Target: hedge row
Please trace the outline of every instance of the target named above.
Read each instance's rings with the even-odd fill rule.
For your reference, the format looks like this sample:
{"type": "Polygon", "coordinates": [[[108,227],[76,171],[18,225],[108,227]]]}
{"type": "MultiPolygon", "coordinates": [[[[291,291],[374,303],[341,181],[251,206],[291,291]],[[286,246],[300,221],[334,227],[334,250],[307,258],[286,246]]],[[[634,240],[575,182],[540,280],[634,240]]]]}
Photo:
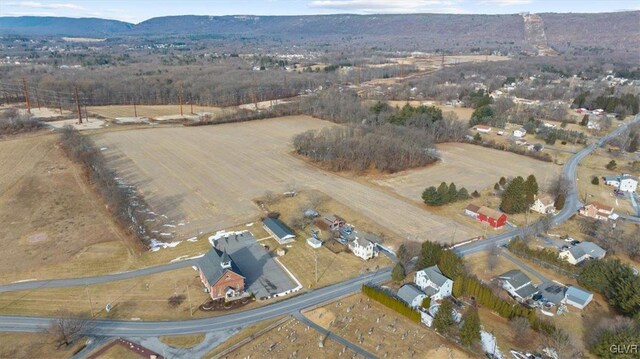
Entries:
{"type": "Polygon", "coordinates": [[[421,322],[421,314],[405,303],[386,291],[378,287],[362,284],[362,293],[368,297],[393,310],[417,323],[421,322]]]}

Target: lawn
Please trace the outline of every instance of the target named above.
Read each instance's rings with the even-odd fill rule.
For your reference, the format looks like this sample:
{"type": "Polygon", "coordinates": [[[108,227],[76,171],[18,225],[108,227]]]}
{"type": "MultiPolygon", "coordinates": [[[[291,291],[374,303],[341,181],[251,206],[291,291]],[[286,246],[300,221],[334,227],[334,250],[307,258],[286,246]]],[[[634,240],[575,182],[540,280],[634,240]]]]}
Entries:
{"type": "Polygon", "coordinates": [[[192,334],[194,335],[170,336],[165,336],[159,337],[160,341],[172,347],[179,348],[191,348],[201,343],[205,339],[205,334],[192,334]]]}
{"type": "Polygon", "coordinates": [[[59,359],[65,359],[70,357],[84,346],[85,340],[81,338],[77,340],[72,346],[57,348],[48,335],[43,333],[8,333],[0,332],[0,358],[5,358],[9,359],[18,358],[36,358],[59,359]]]}

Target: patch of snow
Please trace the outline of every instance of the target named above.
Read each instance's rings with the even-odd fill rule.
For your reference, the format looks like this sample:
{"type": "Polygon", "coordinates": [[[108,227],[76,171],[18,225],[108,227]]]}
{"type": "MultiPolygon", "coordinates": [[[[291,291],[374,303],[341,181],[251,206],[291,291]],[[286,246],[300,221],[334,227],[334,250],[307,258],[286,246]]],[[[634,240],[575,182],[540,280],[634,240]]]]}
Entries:
{"type": "Polygon", "coordinates": [[[246,224],[247,227],[250,227],[254,225],[254,222],[246,224]]]}
{"type": "Polygon", "coordinates": [[[163,233],[160,233],[161,236],[173,236],[173,233],[161,232],[163,233]]]}
{"type": "Polygon", "coordinates": [[[23,279],[25,280],[20,280],[12,282],[13,283],[17,283],[28,282],[38,280],[36,279],[23,279]]]}
{"type": "Polygon", "coordinates": [[[150,251],[154,252],[159,250],[163,248],[173,248],[175,247],[183,241],[165,242],[161,242],[155,239],[151,239],[149,246],[150,250],[150,251]]]}
{"type": "Polygon", "coordinates": [[[228,237],[232,235],[239,235],[249,231],[232,231],[220,230],[213,235],[208,237],[208,240],[213,247],[216,240],[217,241],[225,237],[228,237]]]}
{"type": "Polygon", "coordinates": [[[186,240],[189,242],[197,242],[198,240],[198,238],[197,237],[193,237],[186,240]]]}
{"type": "Polygon", "coordinates": [[[107,150],[109,148],[105,147],[101,147],[100,150],[103,151],[107,150]]]}
{"type": "Polygon", "coordinates": [[[481,332],[481,340],[483,349],[486,353],[491,354],[495,354],[495,358],[502,359],[504,358],[497,345],[495,336],[483,330],[481,332]]]}
{"type": "Polygon", "coordinates": [[[176,228],[176,225],[170,224],[164,224],[163,226],[165,227],[176,228]]]}
{"type": "Polygon", "coordinates": [[[182,222],[178,223],[178,226],[185,226],[186,225],[185,222],[182,222]]]}
{"type": "Polygon", "coordinates": [[[180,256],[170,261],[170,263],[172,263],[185,260],[194,259],[200,258],[204,256],[204,254],[199,254],[201,255],[192,256],[190,257],[187,255],[180,256]]]}

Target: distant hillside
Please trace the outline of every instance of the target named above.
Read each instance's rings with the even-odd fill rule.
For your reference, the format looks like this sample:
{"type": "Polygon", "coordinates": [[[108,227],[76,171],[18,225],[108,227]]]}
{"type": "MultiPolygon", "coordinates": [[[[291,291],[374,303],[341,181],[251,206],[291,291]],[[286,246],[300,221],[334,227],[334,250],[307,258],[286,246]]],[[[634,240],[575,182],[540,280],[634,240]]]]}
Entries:
{"type": "Polygon", "coordinates": [[[35,17],[28,16],[24,17],[0,17],[0,34],[30,35],[35,36],[39,35],[48,36],[79,36],[88,37],[111,36],[118,33],[129,31],[135,25],[120,21],[95,18],[76,18],[54,17],[35,17]]]}
{"type": "MultiPolygon", "coordinates": [[[[0,33],[24,35],[119,36],[131,35],[196,37],[206,35],[232,36],[279,39],[293,42],[312,40],[317,43],[337,41],[347,46],[351,43],[366,46],[376,46],[406,50],[469,50],[478,49],[482,51],[497,49],[510,51],[531,50],[537,44],[530,44],[525,40],[524,21],[521,15],[463,15],[441,14],[411,14],[389,15],[327,15],[305,16],[171,16],[154,18],[135,25],[112,20],[39,17],[0,17],[0,33]]],[[[640,11],[590,14],[559,14],[551,13],[539,14],[542,20],[540,31],[544,28],[549,46],[557,50],[583,49],[590,46],[621,51],[638,51],[640,47],[640,11]]]]}

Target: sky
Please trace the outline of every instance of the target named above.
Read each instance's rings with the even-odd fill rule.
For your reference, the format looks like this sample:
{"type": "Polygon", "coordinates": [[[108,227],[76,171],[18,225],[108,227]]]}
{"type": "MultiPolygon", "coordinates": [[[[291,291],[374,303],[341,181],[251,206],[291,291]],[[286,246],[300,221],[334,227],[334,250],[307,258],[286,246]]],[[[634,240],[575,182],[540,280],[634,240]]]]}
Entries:
{"type": "Polygon", "coordinates": [[[640,10],[640,0],[469,0],[184,0],[180,1],[148,0],[54,0],[26,1],[0,0],[0,16],[55,16],[78,17],[97,17],[137,23],[153,17],[173,15],[302,15],[348,13],[355,14],[409,13],[499,14],[527,12],[537,13],[544,12],[606,12],[630,10],[640,10]]]}

